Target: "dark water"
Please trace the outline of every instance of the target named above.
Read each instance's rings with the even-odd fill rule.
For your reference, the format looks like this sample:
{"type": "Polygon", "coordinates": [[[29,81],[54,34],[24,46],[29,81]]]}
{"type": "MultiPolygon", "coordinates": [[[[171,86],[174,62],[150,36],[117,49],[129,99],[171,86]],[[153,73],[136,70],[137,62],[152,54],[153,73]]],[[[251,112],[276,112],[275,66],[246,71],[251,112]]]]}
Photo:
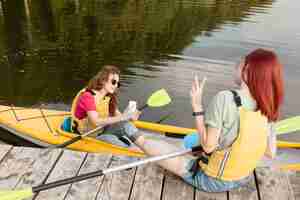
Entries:
{"type": "MultiPolygon", "coordinates": [[[[65,110],[69,108],[73,97],[104,64],[114,64],[122,69],[122,87],[120,93],[120,107],[123,108],[129,99],[136,100],[142,104],[152,92],[162,87],[166,88],[174,100],[171,104],[163,108],[146,110],[141,119],[156,121],[163,115],[172,112],[174,117],[167,120],[166,123],[184,126],[193,126],[189,96],[190,85],[194,74],[198,74],[201,78],[207,75],[208,81],[205,90],[205,105],[217,91],[234,87],[232,80],[234,64],[243,56],[256,48],[261,47],[271,49],[277,52],[285,68],[285,82],[286,96],[283,111],[283,117],[299,115],[300,111],[299,94],[300,58],[298,54],[300,47],[300,27],[297,21],[300,17],[300,5],[299,1],[279,0],[157,0],[140,1],[129,0],[0,0],[0,99],[1,103],[11,103],[18,106],[37,106],[43,104],[47,107],[65,110]]],[[[291,135],[287,138],[294,140],[300,137],[291,135]]]]}

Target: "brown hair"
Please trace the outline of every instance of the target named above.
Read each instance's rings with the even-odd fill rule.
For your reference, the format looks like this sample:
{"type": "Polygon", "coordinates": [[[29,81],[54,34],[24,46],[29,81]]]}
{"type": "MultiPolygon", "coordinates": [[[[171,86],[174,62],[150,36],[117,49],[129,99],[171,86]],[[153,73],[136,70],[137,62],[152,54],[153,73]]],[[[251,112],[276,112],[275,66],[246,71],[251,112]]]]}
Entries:
{"type": "MultiPolygon", "coordinates": [[[[104,85],[103,85],[108,79],[110,74],[116,74],[120,76],[120,70],[115,66],[110,65],[106,65],[102,67],[102,68],[89,82],[86,88],[89,90],[100,90],[102,89],[104,85]]],[[[107,94],[111,99],[109,103],[109,112],[110,116],[114,116],[116,111],[117,105],[117,94],[116,92],[112,94],[107,94]]]]}

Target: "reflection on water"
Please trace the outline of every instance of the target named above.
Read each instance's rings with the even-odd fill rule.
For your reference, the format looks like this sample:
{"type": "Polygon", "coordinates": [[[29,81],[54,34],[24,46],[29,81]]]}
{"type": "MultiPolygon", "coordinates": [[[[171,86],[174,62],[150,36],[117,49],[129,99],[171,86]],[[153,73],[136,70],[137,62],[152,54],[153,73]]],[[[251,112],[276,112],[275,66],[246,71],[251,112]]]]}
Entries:
{"type": "Polygon", "coordinates": [[[230,23],[238,23],[247,19],[253,8],[259,7],[264,8],[271,5],[272,0],[242,2],[236,1],[205,1],[201,4],[197,1],[176,1],[172,0],[156,1],[123,1],[119,4],[115,1],[100,1],[93,0],[85,1],[69,0],[65,1],[49,0],[37,0],[27,1],[11,0],[2,2],[3,16],[1,50],[2,58],[1,63],[4,67],[7,80],[3,80],[1,96],[10,102],[21,104],[33,104],[37,102],[55,102],[60,101],[69,103],[75,92],[104,64],[115,64],[121,66],[123,73],[131,76],[125,80],[130,84],[131,78],[151,78],[150,72],[160,70],[155,65],[168,54],[180,54],[184,48],[190,45],[196,37],[202,34],[208,35],[223,24],[230,23]],[[136,72],[137,67],[146,70],[142,73],[136,72]]]}
{"type": "MultiPolygon", "coordinates": [[[[128,99],[135,99],[142,103],[149,94],[160,87],[164,87],[169,90],[173,98],[172,104],[163,109],[149,110],[142,117],[150,120],[154,120],[164,113],[173,112],[175,117],[167,122],[181,125],[192,126],[191,109],[189,103],[189,89],[193,74],[198,73],[200,77],[208,76],[205,101],[207,102],[215,92],[233,86],[232,79],[234,62],[254,48],[263,47],[275,49],[281,57],[286,68],[287,94],[293,96],[292,92],[299,84],[298,78],[300,73],[296,51],[300,49],[299,36],[291,34],[292,29],[296,34],[300,30],[288,22],[296,17],[287,14],[292,10],[299,8],[299,3],[293,2],[293,6],[285,0],[274,1],[270,0],[204,0],[200,1],[192,0],[157,0],[145,1],[125,0],[119,1],[107,0],[0,0],[0,63],[2,71],[0,82],[0,100],[22,106],[34,105],[42,103],[54,108],[68,109],[74,95],[103,64],[114,64],[120,66],[123,74],[122,81],[124,86],[121,90],[121,108],[128,99]],[[277,21],[284,14],[284,20],[279,23],[286,25],[277,26],[277,21]]],[[[287,98],[284,110],[284,115],[296,115],[300,110],[298,101],[293,98],[287,98]]]]}

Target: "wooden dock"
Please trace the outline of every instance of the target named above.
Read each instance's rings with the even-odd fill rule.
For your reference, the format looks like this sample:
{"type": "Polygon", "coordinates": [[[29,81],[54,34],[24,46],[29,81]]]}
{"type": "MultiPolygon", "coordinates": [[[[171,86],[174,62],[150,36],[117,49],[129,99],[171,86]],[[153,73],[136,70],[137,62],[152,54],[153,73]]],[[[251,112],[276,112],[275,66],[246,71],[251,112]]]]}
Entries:
{"type": "MultiPolygon", "coordinates": [[[[300,199],[300,173],[288,171],[272,171],[268,169],[257,169],[250,184],[245,187],[233,191],[221,193],[207,193],[196,190],[176,177],[167,172],[154,164],[149,164],[144,166],[107,175],[107,176],[95,178],[41,192],[32,198],[35,200],[124,200],[227,200],[243,200],[247,199],[256,200],[293,200],[300,199]]],[[[113,166],[120,165],[127,162],[123,157],[117,157],[109,155],[90,154],[86,153],[55,149],[50,151],[42,149],[19,147],[15,147],[7,145],[0,145],[0,190],[25,188],[27,186],[35,186],[41,183],[45,183],[113,166]]]]}

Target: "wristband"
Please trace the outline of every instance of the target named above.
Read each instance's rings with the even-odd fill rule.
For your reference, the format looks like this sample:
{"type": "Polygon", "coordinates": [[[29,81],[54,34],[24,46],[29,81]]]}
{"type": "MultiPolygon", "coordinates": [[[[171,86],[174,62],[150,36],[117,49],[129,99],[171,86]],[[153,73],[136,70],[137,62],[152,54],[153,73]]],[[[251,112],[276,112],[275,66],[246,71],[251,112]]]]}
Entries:
{"type": "Polygon", "coordinates": [[[203,111],[199,111],[201,112],[193,112],[192,115],[195,116],[200,116],[205,114],[205,112],[203,111]]]}

